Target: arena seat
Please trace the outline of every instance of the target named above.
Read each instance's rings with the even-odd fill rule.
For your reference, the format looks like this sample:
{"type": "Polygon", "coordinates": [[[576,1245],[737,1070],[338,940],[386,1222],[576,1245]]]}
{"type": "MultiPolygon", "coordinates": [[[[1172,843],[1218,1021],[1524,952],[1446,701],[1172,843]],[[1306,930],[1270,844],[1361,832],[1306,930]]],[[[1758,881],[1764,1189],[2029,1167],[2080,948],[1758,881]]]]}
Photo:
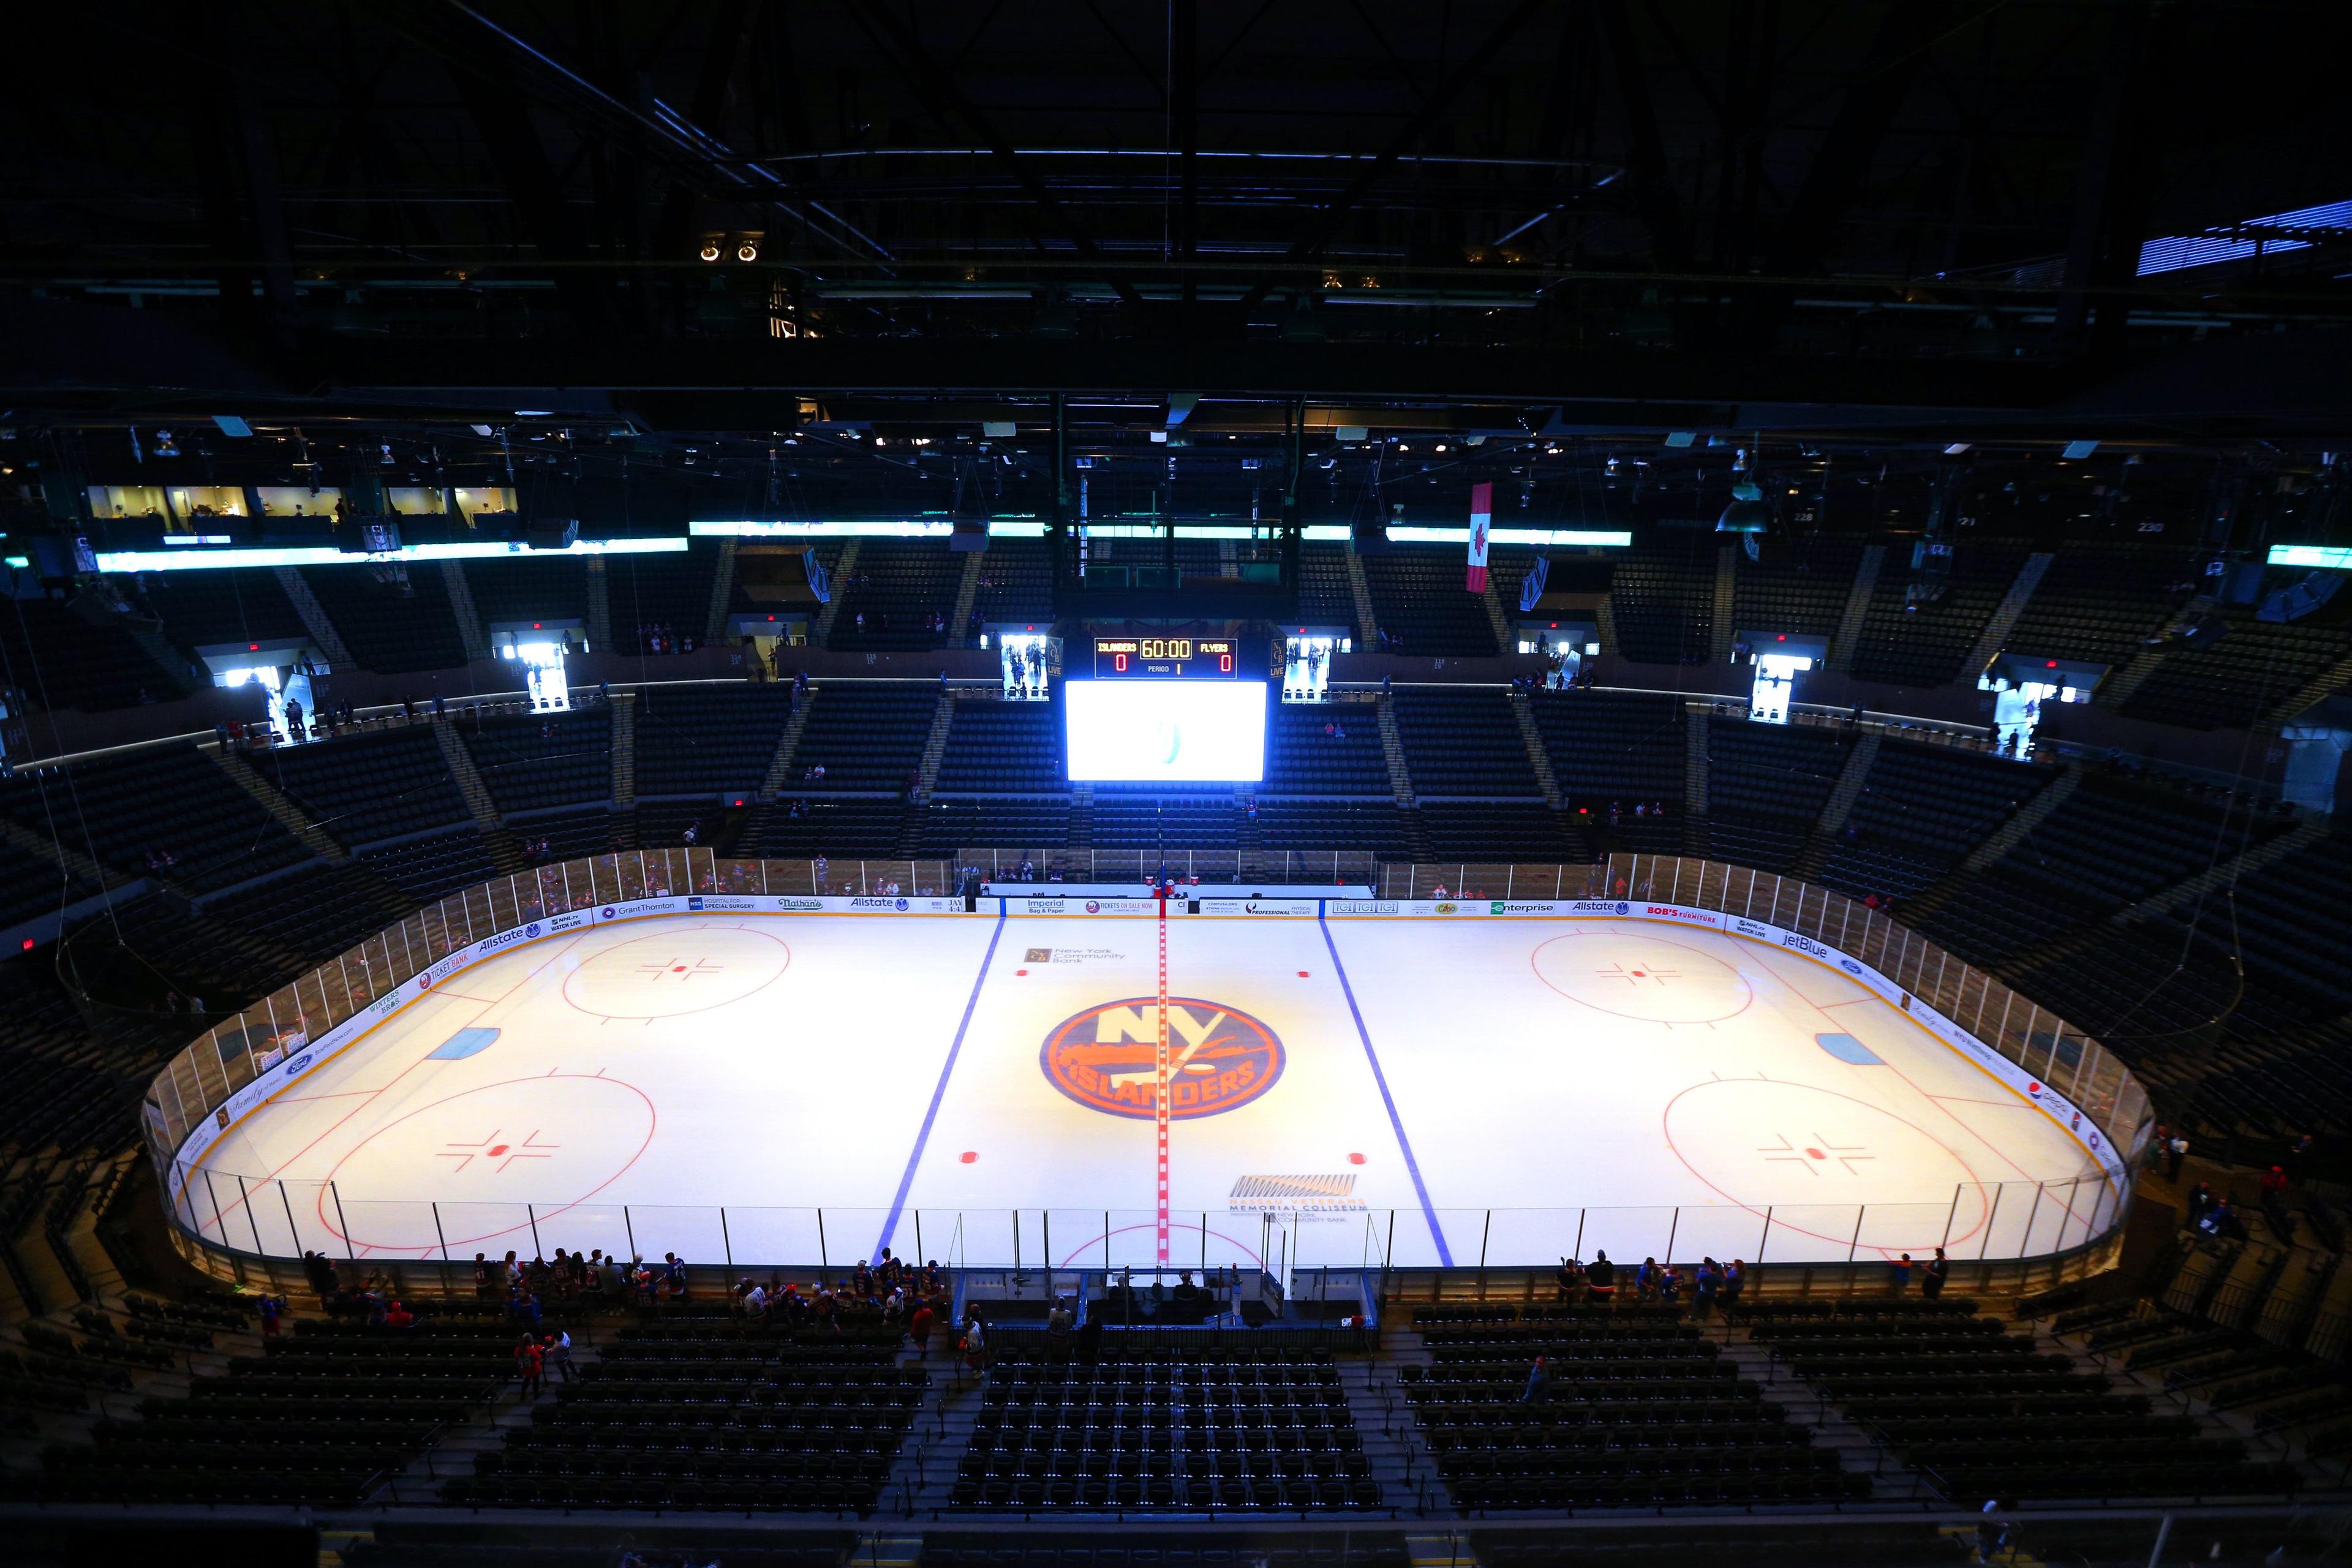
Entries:
{"type": "Polygon", "coordinates": [[[436,1430],[466,1418],[509,1373],[511,1340],[499,1327],[457,1324],[456,1332],[441,1331],[429,1304],[418,1303],[419,1329],[405,1332],[348,1323],[299,1324],[293,1336],[265,1342],[266,1355],[232,1359],[224,1373],[198,1375],[184,1398],[150,1398],[140,1402],[141,1419],[101,1421],[89,1447],[54,1447],[45,1452],[41,1497],[51,1502],[194,1501],[354,1507],[424,1447],[436,1430]],[[281,1455],[281,1462],[257,1463],[258,1454],[281,1455]]]}
{"type": "Polygon", "coordinates": [[[1382,1502],[1330,1352],[1289,1346],[1195,1349],[1106,1340],[1100,1356],[1084,1361],[1042,1344],[1005,1343],[1013,1335],[1000,1330],[991,1372],[950,1500],[957,1510],[1153,1509],[1255,1511],[1371,1508],[1382,1502]]]}
{"type": "MultiPolygon", "coordinates": [[[[991,538],[981,566],[971,613],[984,622],[1035,621],[1042,627],[1053,619],[1053,575],[1050,553],[1045,541],[1029,539],[991,538]]],[[[950,628],[956,635],[950,646],[965,646],[969,627],[950,628]]]]}
{"type": "Polygon", "coordinates": [[[2039,792],[2052,775],[2049,770],[1941,746],[1888,739],[1883,742],[1847,819],[1846,831],[1826,859],[1822,881],[1859,897],[1870,893],[1908,898],[1941,879],[1981,840],[2039,792]]]}
{"type": "Polygon", "coordinates": [[[497,873],[498,863],[478,828],[469,826],[454,831],[365,849],[357,857],[361,863],[400,887],[414,900],[422,904],[455,889],[485,882],[497,873]]]}
{"type": "Polygon", "coordinates": [[[2197,1423],[2151,1415],[2144,1396],[2115,1394],[2106,1377],[1975,1313],[1971,1300],[1899,1299],[1750,1304],[1735,1314],[1760,1344],[1921,1470],[1950,1498],[2089,1499],[2232,1496],[2292,1491],[2298,1484],[2291,1467],[2250,1463],[2242,1444],[2197,1436],[2197,1423]]]}
{"type": "Polygon", "coordinates": [[[373,573],[333,567],[300,567],[302,578],[355,659],[365,669],[386,674],[450,669],[464,667],[468,658],[439,567],[422,563],[403,569],[400,582],[379,581],[373,573]]]}
{"type": "Polygon", "coordinates": [[[45,708],[102,710],[131,708],[171,699],[195,678],[186,670],[166,670],[122,627],[92,626],[53,598],[15,599],[0,620],[0,667],[8,669],[29,702],[45,708]]]}
{"type": "Polygon", "coordinates": [[[1491,658],[1497,652],[1496,637],[1482,596],[1465,592],[1465,563],[1461,552],[1434,546],[1392,545],[1386,553],[1364,556],[1361,563],[1378,625],[1391,650],[1413,655],[1491,658]]]}
{"type": "Polygon", "coordinates": [[[783,686],[695,686],[658,688],[640,693],[635,718],[636,791],[639,798],[704,796],[755,791],[764,778],[792,710],[792,692],[783,686]]]}
{"type": "Polygon", "coordinates": [[[432,729],[419,724],[276,751],[253,760],[255,768],[304,809],[308,816],[346,847],[356,847],[470,820],[470,812],[453,781],[432,729]]]}
{"type": "Polygon", "coordinates": [[[1712,532],[1694,531],[1681,535],[1666,535],[1632,547],[1615,558],[1610,597],[1619,654],[1636,662],[1674,665],[1704,662],[1714,647],[1713,608],[1717,542],[1712,532]]]}
{"type": "Polygon", "coordinates": [[[1868,1495],[1869,1477],[1841,1471],[1834,1451],[1811,1447],[1811,1429],[1789,1422],[1787,1407],[1770,1403],[1676,1307],[1628,1304],[1484,1304],[1415,1308],[1412,1324],[1430,1351],[1432,1364],[1398,1369],[1405,1397],[1456,1504],[1465,1510],[1645,1507],[1664,1504],[1833,1501],[1868,1495]],[[1524,1400],[1529,1366],[1544,1355],[1551,1379],[1548,1397],[1524,1400]]]}
{"type": "Polygon", "coordinates": [[[1889,559],[1881,568],[1852,658],[1851,671],[1857,679],[1915,687],[1935,687],[1963,678],[1962,662],[2015,578],[2028,553],[2023,548],[1997,542],[1965,546],[1955,552],[1948,582],[1939,598],[1907,604],[1905,594],[1924,576],[1906,561],[1889,559]]]}
{"type": "Polygon", "coordinates": [[[812,1510],[863,1515],[871,1511],[930,1381],[928,1371],[897,1364],[898,1331],[746,1323],[719,1308],[670,1307],[617,1332],[574,1382],[557,1385],[555,1402],[534,1409],[530,1425],[509,1431],[504,1449],[480,1456],[475,1476],[448,1482],[445,1500],[486,1507],[615,1506],[654,1509],[812,1510]]]}
{"type": "Polygon", "coordinates": [[[1541,792],[1506,693],[1498,689],[1398,688],[1393,698],[1395,721],[1416,795],[1423,799],[1534,797],[1541,792]]]}
{"type": "Polygon", "coordinates": [[[704,640],[720,553],[716,540],[692,539],[684,552],[633,552],[607,558],[607,605],[615,651],[634,657],[651,657],[653,629],[661,627],[667,637],[667,652],[683,652],[682,639],[690,639],[698,647],[704,640]]]}
{"type": "Polygon", "coordinates": [[[1062,753],[1062,710],[1059,703],[965,699],[954,703],[950,729],[935,786],[936,795],[987,794],[1021,795],[1066,794],[1068,786],[1062,753]]]}
{"type": "Polygon", "coordinates": [[[142,597],[163,622],[163,635],[191,657],[196,647],[235,643],[309,637],[309,629],[272,569],[241,569],[157,574],[146,580],[142,597]]]}
{"type": "Polygon", "coordinates": [[[208,892],[271,874],[311,858],[311,852],[191,743],[181,742],[88,759],[68,768],[29,771],[0,783],[0,813],[42,837],[53,834],[129,877],[156,875],[194,893],[208,892]],[[157,868],[149,857],[168,854],[173,863],[157,868]]]}
{"type": "Polygon", "coordinates": [[[2056,552],[2004,642],[2007,649],[2033,658],[2082,660],[2119,669],[2138,654],[2143,640],[2156,634],[2197,583],[2198,563],[2188,551],[2073,542],[2056,552]]]}
{"type": "Polygon", "coordinates": [[[1260,786],[1261,797],[1391,797],[1391,791],[1376,709],[1360,701],[1321,703],[1277,703],[1270,709],[1265,775],[1260,786]]]}
{"type": "Polygon", "coordinates": [[[1709,842],[1716,856],[1763,870],[1793,871],[1799,855],[1843,769],[1849,740],[1843,731],[1760,724],[1743,720],[1717,718],[1709,721],[1709,842]]]}
{"type": "Polygon", "coordinates": [[[947,617],[954,607],[967,555],[950,552],[942,541],[877,539],[862,540],[855,566],[845,584],[836,581],[834,591],[838,603],[832,623],[828,646],[845,650],[913,650],[937,647],[952,641],[946,630],[931,630],[925,623],[929,616],[947,617]]]}
{"type": "Polygon", "coordinates": [[[793,756],[793,777],[786,782],[785,793],[814,795],[842,792],[904,794],[918,771],[941,691],[938,682],[827,680],[817,687],[793,756]],[[809,779],[808,769],[819,764],[826,771],[823,780],[809,779]]]}
{"type": "MultiPolygon", "coordinates": [[[[2262,622],[2251,608],[2231,605],[2217,611],[2229,629],[2220,641],[2198,647],[2176,647],[2163,653],[2152,674],[2121,706],[2125,715],[2193,729],[2242,727],[2273,714],[2274,710],[2305,685],[2352,653],[2352,630],[2338,615],[2287,624],[2262,622]]],[[[2264,584],[2274,589],[2299,574],[2271,573],[2264,584]]]]}
{"type": "Polygon", "coordinates": [[[605,801],[611,797],[613,771],[610,710],[594,707],[561,713],[496,716],[461,726],[460,734],[477,770],[501,815],[605,801]]]}
{"type": "MultiPolygon", "coordinates": [[[[588,590],[585,560],[558,556],[514,556],[462,563],[469,594],[486,634],[494,622],[584,620],[587,614],[588,590]]],[[[576,632],[572,639],[576,644],[583,640],[576,632]]]]}
{"type": "Polygon", "coordinates": [[[1804,635],[1830,637],[1837,631],[1862,556],[1862,544],[1849,540],[1813,538],[1767,541],[1758,560],[1735,562],[1734,633],[1804,635]]]}

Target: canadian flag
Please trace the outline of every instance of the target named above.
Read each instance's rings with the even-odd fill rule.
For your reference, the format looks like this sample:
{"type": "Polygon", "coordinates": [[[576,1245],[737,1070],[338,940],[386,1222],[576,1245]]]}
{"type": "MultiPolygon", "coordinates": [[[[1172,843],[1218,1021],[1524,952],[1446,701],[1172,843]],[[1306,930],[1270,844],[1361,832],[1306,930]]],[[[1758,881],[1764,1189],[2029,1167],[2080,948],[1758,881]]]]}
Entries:
{"type": "Polygon", "coordinates": [[[1473,485],[1467,545],[1466,592],[1482,595],[1486,589],[1488,546],[1491,520],[1491,482],[1480,482],[1473,485]]]}

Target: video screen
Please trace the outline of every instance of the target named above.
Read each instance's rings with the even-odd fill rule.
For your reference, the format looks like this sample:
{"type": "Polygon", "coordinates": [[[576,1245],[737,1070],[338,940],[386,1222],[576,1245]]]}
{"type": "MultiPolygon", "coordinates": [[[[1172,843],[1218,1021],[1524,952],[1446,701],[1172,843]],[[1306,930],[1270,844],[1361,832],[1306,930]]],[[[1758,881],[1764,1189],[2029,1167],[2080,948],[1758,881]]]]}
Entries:
{"type": "Polygon", "coordinates": [[[1266,683],[1211,679],[1108,679],[1066,681],[1066,756],[1071,782],[1205,783],[1260,782],[1264,778],[1266,683]]]}

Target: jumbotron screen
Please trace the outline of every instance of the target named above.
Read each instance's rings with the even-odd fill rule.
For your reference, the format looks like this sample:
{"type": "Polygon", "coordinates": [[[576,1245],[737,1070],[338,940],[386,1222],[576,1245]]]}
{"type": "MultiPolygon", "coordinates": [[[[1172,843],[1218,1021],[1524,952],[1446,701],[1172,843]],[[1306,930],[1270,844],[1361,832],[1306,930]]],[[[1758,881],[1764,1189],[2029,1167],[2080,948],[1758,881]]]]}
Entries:
{"type": "Polygon", "coordinates": [[[1161,784],[1261,782],[1264,776],[1266,715],[1266,683],[1223,679],[1097,679],[1066,681],[1065,690],[1068,776],[1072,782],[1131,782],[1161,784]]]}

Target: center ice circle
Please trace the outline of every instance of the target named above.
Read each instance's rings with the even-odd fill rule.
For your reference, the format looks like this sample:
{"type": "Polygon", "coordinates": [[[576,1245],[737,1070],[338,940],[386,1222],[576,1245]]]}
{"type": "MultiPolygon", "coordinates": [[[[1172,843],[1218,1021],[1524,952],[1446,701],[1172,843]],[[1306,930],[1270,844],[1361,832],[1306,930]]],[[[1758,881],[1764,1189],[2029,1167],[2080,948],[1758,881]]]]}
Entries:
{"type": "Polygon", "coordinates": [[[1729,964],[1698,949],[1664,936],[1635,931],[1606,931],[1565,934],[1538,944],[1531,956],[1536,973],[1553,990],[1579,1005],[1617,1017],[1671,1025],[1715,1023],[1736,1016],[1748,1008],[1753,995],[1746,979],[1729,964]]]}
{"type": "Polygon", "coordinates": [[[596,1017],[625,1020],[646,1020],[689,1015],[725,1005],[756,993],[782,974],[792,961],[786,943],[762,931],[730,926],[700,926],[666,921],[653,932],[625,941],[590,956],[564,980],[563,995],[572,1005],[596,1017]]]}

